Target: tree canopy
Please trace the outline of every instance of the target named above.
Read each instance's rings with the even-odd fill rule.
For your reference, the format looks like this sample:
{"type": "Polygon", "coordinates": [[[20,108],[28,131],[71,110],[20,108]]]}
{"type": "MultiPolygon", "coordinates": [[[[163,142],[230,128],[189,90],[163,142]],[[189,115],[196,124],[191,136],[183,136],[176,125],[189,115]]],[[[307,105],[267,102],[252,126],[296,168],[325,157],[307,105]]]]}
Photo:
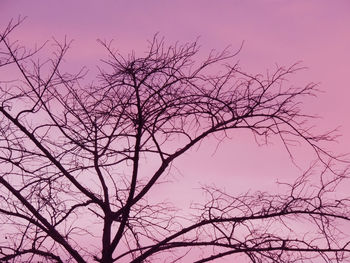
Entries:
{"type": "Polygon", "coordinates": [[[83,81],[87,73],[84,69],[76,73],[65,72],[61,65],[70,43],[55,41],[52,55],[49,59],[40,55],[45,46],[30,50],[10,38],[13,31],[22,23],[18,20],[10,22],[0,35],[0,70],[4,77],[0,81],[0,219],[3,238],[0,242],[0,260],[4,262],[37,262],[44,259],[51,262],[178,262],[196,256],[196,262],[205,262],[241,254],[251,262],[342,262],[349,257],[350,236],[342,229],[350,222],[349,197],[334,198],[336,187],[347,178],[348,172],[333,166],[339,159],[321,146],[322,142],[334,140],[333,132],[315,134],[312,129],[312,116],[303,113],[300,102],[306,96],[314,96],[317,91],[315,83],[298,88],[287,84],[285,80],[300,69],[298,64],[285,68],[281,67],[266,75],[252,75],[243,71],[235,61],[236,54],[227,50],[210,53],[204,60],[199,60],[197,43],[166,45],[165,41],[156,35],[149,43],[148,52],[143,56],[121,55],[109,43],[100,41],[108,56],[99,67],[99,73],[94,82],[87,84],[83,81]],[[285,184],[286,192],[282,194],[247,191],[235,196],[214,187],[204,187],[208,199],[194,207],[190,218],[181,218],[173,206],[165,202],[153,203],[149,201],[150,190],[159,183],[175,161],[206,138],[216,136],[224,140],[237,129],[247,130],[264,142],[274,137],[280,138],[287,151],[297,141],[309,146],[315,151],[323,168],[316,183],[310,179],[313,169],[306,171],[293,182],[285,184]],[[142,160],[151,160],[155,167],[150,176],[145,174],[142,168],[142,160]]]}

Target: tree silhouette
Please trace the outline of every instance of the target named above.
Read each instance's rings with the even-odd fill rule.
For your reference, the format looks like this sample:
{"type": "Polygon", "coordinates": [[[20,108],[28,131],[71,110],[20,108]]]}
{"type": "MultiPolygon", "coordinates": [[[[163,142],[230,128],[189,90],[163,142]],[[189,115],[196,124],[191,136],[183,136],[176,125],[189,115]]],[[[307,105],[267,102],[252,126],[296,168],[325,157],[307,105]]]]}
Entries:
{"type": "Polygon", "coordinates": [[[69,47],[69,42],[56,42],[52,58],[38,60],[43,47],[29,50],[8,38],[14,29],[22,23],[18,20],[10,23],[0,35],[0,69],[3,79],[0,83],[1,104],[0,109],[0,175],[0,230],[3,237],[0,242],[0,261],[5,262],[93,262],[175,262],[193,260],[193,253],[197,256],[196,262],[205,262],[232,255],[243,255],[251,262],[337,262],[343,262],[349,251],[349,235],[341,230],[350,221],[349,198],[333,198],[335,189],[347,176],[347,170],[339,171],[331,164],[337,159],[320,146],[320,142],[333,140],[333,133],[314,134],[309,123],[313,117],[305,114],[299,109],[300,99],[315,94],[316,86],[312,84],[300,88],[287,86],[285,80],[299,69],[297,64],[285,69],[281,67],[266,76],[247,74],[231,61],[237,55],[226,50],[220,53],[213,52],[200,63],[197,58],[198,47],[196,42],[182,45],[178,44],[167,47],[161,38],[154,36],[144,57],[122,56],[108,43],[101,42],[108,53],[108,59],[104,60],[95,83],[84,84],[85,70],[72,74],[61,71],[62,61],[69,47]],[[162,180],[175,160],[210,136],[225,138],[236,129],[244,129],[253,133],[258,140],[266,141],[271,137],[279,137],[287,150],[297,141],[312,147],[324,168],[316,185],[310,178],[313,169],[307,171],[293,183],[284,185],[289,189],[283,194],[272,194],[267,192],[245,193],[235,197],[213,187],[203,187],[208,201],[193,207],[192,218],[181,218],[170,203],[149,201],[150,190],[162,180]],[[150,160],[154,169],[151,174],[143,170],[144,160],[150,160]]]}

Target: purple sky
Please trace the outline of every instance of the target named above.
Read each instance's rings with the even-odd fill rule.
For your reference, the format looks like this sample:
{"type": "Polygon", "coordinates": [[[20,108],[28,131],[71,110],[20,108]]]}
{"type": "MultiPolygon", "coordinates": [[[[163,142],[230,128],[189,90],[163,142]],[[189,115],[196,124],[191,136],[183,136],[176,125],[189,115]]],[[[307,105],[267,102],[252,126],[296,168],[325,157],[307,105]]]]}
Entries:
{"type": "MultiPolygon", "coordinates": [[[[158,32],[168,43],[193,41],[199,36],[203,55],[213,49],[220,50],[229,45],[236,51],[244,40],[244,47],[238,57],[244,70],[253,73],[264,73],[268,69],[274,70],[276,64],[287,66],[298,61],[308,68],[293,77],[290,84],[304,85],[310,82],[320,83],[319,88],[323,91],[317,99],[306,99],[304,107],[306,112],[316,114],[322,117],[317,123],[318,127],[323,130],[341,126],[339,142],[330,147],[336,152],[349,152],[350,140],[349,108],[350,88],[349,80],[350,72],[350,1],[297,0],[289,1],[276,0],[194,1],[183,0],[177,1],[104,1],[70,0],[50,1],[46,0],[26,1],[0,0],[0,25],[4,27],[10,18],[15,18],[19,15],[28,16],[25,22],[15,35],[20,41],[29,45],[33,45],[54,37],[58,40],[63,39],[65,35],[70,39],[74,39],[71,50],[67,58],[67,67],[74,71],[85,64],[94,73],[95,66],[104,55],[104,50],[97,44],[96,39],[114,39],[114,45],[123,53],[128,53],[132,48],[139,54],[147,45],[146,40],[151,39],[154,33],[158,32]]],[[[183,195],[174,198],[180,201],[192,195],[192,189],[200,183],[214,183],[218,186],[224,186],[231,191],[242,191],[249,188],[270,188],[277,178],[281,180],[298,176],[300,171],[290,163],[289,156],[278,141],[266,147],[257,147],[251,136],[241,132],[232,134],[232,140],[223,143],[214,154],[216,144],[212,141],[207,141],[198,151],[194,150],[179,162],[174,165],[180,169],[181,174],[176,174],[174,180],[182,187],[183,195]]],[[[301,153],[295,158],[303,167],[315,157],[307,151],[295,149],[301,153]]],[[[159,188],[158,194],[166,195],[171,194],[159,188]]]]}

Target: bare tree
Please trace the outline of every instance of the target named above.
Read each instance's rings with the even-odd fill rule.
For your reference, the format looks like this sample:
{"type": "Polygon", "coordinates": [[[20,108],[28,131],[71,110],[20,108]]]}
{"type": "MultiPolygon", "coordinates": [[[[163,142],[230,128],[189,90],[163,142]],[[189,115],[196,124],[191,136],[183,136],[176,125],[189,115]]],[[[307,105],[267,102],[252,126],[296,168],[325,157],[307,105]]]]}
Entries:
{"type": "Polygon", "coordinates": [[[332,133],[314,134],[309,125],[312,116],[305,115],[299,108],[300,99],[314,94],[317,88],[312,84],[300,88],[287,86],[284,79],[299,70],[298,64],[285,69],[281,67],[267,76],[247,74],[232,62],[236,55],[226,50],[220,53],[212,52],[203,62],[197,62],[198,47],[196,43],[168,46],[157,35],[149,44],[148,52],[142,57],[120,55],[107,42],[101,42],[108,53],[95,83],[84,84],[85,70],[72,74],[61,71],[63,58],[69,48],[69,42],[57,42],[51,59],[39,59],[43,47],[29,50],[8,38],[21,21],[10,22],[0,36],[0,70],[3,78],[0,84],[1,103],[0,108],[0,174],[0,218],[1,222],[0,261],[5,262],[38,262],[42,260],[53,262],[171,262],[192,260],[193,252],[197,257],[197,262],[205,262],[228,256],[242,255],[252,262],[317,262],[343,262],[349,255],[349,235],[340,231],[350,222],[349,198],[334,198],[335,187],[347,176],[347,171],[336,171],[332,164],[336,158],[321,147],[320,142],[333,140],[332,133]],[[320,174],[318,184],[310,183],[311,169],[293,183],[285,185],[289,190],[282,194],[259,192],[232,196],[218,189],[207,187],[203,189],[207,195],[207,202],[195,205],[192,218],[179,218],[173,206],[164,202],[156,203],[149,201],[150,190],[162,180],[175,160],[210,136],[224,139],[237,129],[244,129],[253,133],[258,140],[268,141],[270,137],[278,136],[288,150],[295,141],[303,142],[314,149],[325,168],[320,174]],[[144,172],[145,160],[152,160],[153,173],[144,172]]]}

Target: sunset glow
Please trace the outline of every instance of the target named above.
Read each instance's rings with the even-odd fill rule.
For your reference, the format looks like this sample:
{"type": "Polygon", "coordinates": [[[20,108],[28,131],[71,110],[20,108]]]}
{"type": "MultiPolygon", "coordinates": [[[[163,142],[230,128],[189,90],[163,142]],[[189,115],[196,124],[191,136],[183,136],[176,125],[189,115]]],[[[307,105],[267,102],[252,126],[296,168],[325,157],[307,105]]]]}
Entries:
{"type": "MultiPolygon", "coordinates": [[[[155,36],[167,46],[179,46],[197,41],[199,49],[194,66],[189,67],[191,70],[207,59],[210,52],[216,53],[226,49],[235,56],[216,64],[205,73],[215,74],[224,72],[225,68],[222,63],[237,65],[238,76],[243,80],[245,73],[268,80],[281,67],[286,69],[295,64],[300,69],[287,75],[281,86],[295,88],[313,86],[317,91],[315,96],[300,96],[295,103],[303,114],[321,117],[310,120],[312,134],[321,134],[335,129],[336,140],[332,142],[326,140],[319,144],[337,157],[350,151],[350,124],[349,119],[350,77],[350,2],[346,0],[335,1],[317,0],[306,1],[302,0],[222,1],[162,1],[158,0],[144,1],[94,1],[90,0],[32,1],[1,0],[0,5],[0,34],[11,20],[25,17],[23,23],[10,34],[9,38],[32,50],[48,41],[40,58],[51,58],[55,41],[62,44],[66,39],[70,46],[63,60],[62,69],[73,74],[83,69],[87,74],[81,84],[95,86],[107,85],[106,79],[96,78],[100,68],[109,72],[115,69],[104,66],[108,58],[108,50],[101,43],[118,52],[126,58],[132,54],[137,58],[145,56],[155,36]]],[[[320,153],[303,140],[292,141],[286,146],[279,135],[269,137],[265,142],[265,136],[256,136],[246,129],[234,129],[227,132],[227,137],[219,135],[205,138],[173,162],[161,178],[158,185],[151,189],[148,197],[150,202],[163,201],[173,203],[184,224],[188,223],[190,209],[207,200],[202,188],[215,187],[224,191],[230,196],[262,190],[272,194],[285,192],[285,187],[275,182],[293,182],[315,163],[320,153]]],[[[161,164],[161,158],[156,155],[150,159],[146,148],[146,153],[140,155],[141,179],[147,181],[161,164]]],[[[177,137],[170,137],[164,143],[170,151],[175,152],[192,140],[180,133],[177,137]]],[[[19,78],[15,68],[0,68],[0,84],[19,78]]],[[[340,185],[334,196],[342,198],[349,195],[349,182],[340,185]]],[[[76,178],[89,177],[85,182],[91,189],[98,179],[86,172],[76,178]]],[[[201,250],[193,250],[183,262],[197,261],[201,250]]],[[[121,170],[112,170],[119,174],[132,173],[132,165],[126,162],[121,170]]],[[[77,227],[90,227],[95,219],[87,219],[75,222],[77,227]]],[[[96,238],[85,247],[86,251],[100,246],[91,243],[101,241],[96,238]]],[[[157,255],[157,262],[170,262],[171,255],[167,253],[168,259],[157,255]]],[[[99,233],[104,226],[96,225],[88,231],[99,233]]],[[[130,142],[121,140],[116,147],[127,148],[130,142]]],[[[309,226],[295,224],[295,228],[303,231],[309,226]]],[[[232,262],[228,256],[214,262],[232,262]]],[[[251,262],[240,255],[237,262],[251,262]]],[[[14,105],[14,111],[21,107],[23,105],[14,105]]],[[[339,169],[343,169],[344,162],[340,162],[339,169]]],[[[77,242],[85,242],[83,235],[77,242]]],[[[319,172],[323,169],[318,166],[314,168],[319,172]]],[[[5,242],[5,237],[0,237],[0,242],[5,242]]],[[[57,105],[57,115],[61,110],[57,105]]],[[[341,161],[348,160],[343,155],[341,161]]]]}

